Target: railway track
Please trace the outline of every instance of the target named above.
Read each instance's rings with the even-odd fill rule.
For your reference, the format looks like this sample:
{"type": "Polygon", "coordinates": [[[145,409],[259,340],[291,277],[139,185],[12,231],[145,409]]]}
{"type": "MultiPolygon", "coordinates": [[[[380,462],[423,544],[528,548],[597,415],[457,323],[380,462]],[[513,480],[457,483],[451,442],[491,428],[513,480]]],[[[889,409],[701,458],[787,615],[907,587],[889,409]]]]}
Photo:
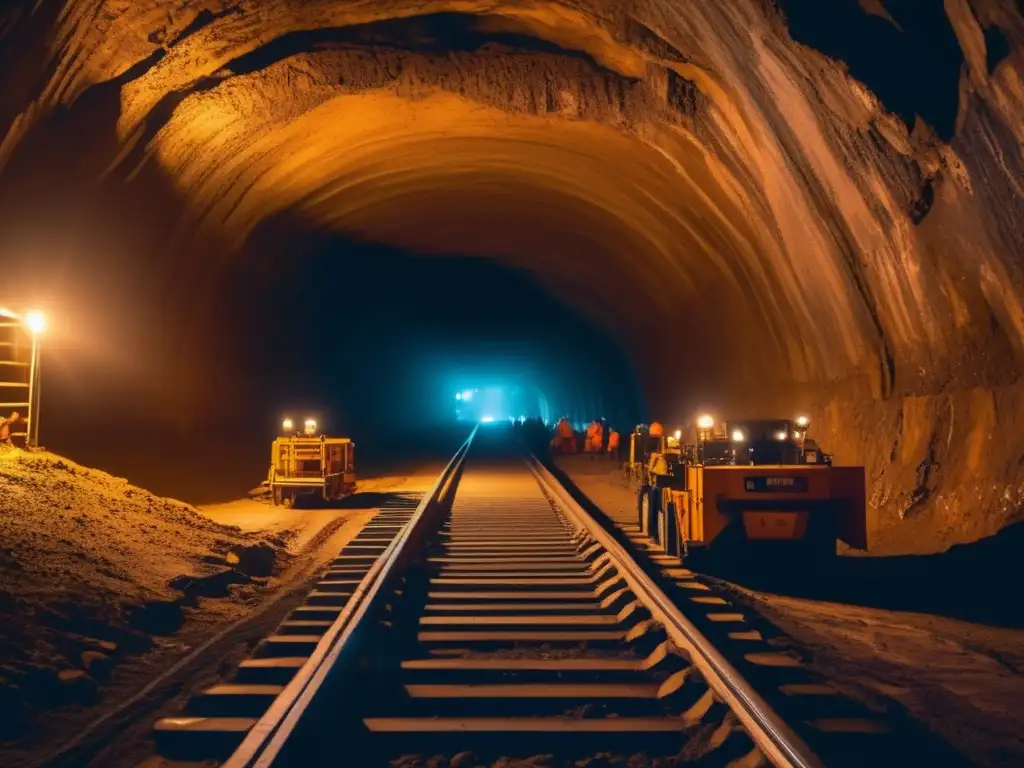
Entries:
{"type": "MultiPolygon", "coordinates": [[[[821,766],[823,762],[680,611],[623,546],[564,492],[544,469],[525,460],[502,434],[489,431],[469,439],[415,510],[383,511],[343,553],[306,603],[240,667],[234,681],[214,686],[191,699],[187,716],[159,721],[154,732],[160,752],[173,759],[221,758],[229,767],[284,765],[491,765],[508,758],[535,761],[526,765],[606,765],[621,757],[629,765],[821,766]]],[[[821,692],[809,686],[791,694],[812,699],[821,692]]]]}

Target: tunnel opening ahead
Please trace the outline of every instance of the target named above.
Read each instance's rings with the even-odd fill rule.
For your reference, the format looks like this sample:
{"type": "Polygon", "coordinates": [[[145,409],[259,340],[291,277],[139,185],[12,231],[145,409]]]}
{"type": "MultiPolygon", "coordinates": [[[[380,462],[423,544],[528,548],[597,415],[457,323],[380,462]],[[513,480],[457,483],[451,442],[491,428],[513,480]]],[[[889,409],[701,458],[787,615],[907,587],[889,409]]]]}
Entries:
{"type": "MultiPolygon", "coordinates": [[[[763,4],[700,1],[685,9],[655,3],[626,15],[579,3],[489,4],[484,12],[442,1],[433,15],[400,18],[411,9],[391,4],[306,4],[300,17],[289,4],[265,2],[205,13],[185,2],[159,17],[129,6],[93,25],[88,14],[64,13],[45,39],[58,42],[52,71],[27,75],[18,59],[1,107],[12,125],[1,146],[4,280],[47,286],[97,349],[65,411],[132,413],[122,420],[170,425],[237,418],[202,412],[204,390],[234,392],[240,386],[214,312],[195,320],[194,305],[212,307],[262,259],[287,271],[295,242],[268,243],[265,224],[294,214],[300,234],[332,232],[439,263],[457,255],[517,268],[624,351],[651,414],[675,423],[707,405],[740,418],[810,412],[841,460],[869,467],[878,526],[899,550],[920,550],[994,531],[1020,509],[1019,428],[1004,414],[1020,412],[1021,300],[1018,119],[1014,89],[1020,66],[1018,13],[1005,4],[779,0],[784,19],[763,4]]],[[[456,387],[489,386],[487,372],[474,372],[445,390],[449,405],[456,387]]]]}

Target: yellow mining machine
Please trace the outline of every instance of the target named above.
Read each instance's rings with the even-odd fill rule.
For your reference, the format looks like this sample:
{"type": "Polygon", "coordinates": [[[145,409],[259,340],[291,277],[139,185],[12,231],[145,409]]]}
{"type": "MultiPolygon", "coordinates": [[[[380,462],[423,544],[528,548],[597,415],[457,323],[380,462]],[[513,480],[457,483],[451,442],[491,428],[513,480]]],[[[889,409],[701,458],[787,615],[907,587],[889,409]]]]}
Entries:
{"type": "Polygon", "coordinates": [[[332,438],[317,434],[316,420],[306,419],[302,433],[295,432],[292,419],[285,419],[283,425],[284,434],[273,441],[270,468],[266,484],[271,490],[274,505],[299,506],[304,502],[318,499],[325,502],[339,499],[356,492],[355,457],[355,445],[349,438],[332,438]]]}
{"type": "Polygon", "coordinates": [[[716,561],[728,562],[752,545],[766,552],[796,546],[799,555],[821,562],[835,557],[837,538],[860,550],[867,548],[865,481],[864,467],[834,467],[830,456],[822,452],[813,439],[806,438],[809,422],[807,418],[715,422],[711,416],[701,416],[684,439],[684,431],[655,436],[640,428],[631,437],[631,459],[640,469],[637,511],[640,527],[673,555],[713,555],[716,561]]]}

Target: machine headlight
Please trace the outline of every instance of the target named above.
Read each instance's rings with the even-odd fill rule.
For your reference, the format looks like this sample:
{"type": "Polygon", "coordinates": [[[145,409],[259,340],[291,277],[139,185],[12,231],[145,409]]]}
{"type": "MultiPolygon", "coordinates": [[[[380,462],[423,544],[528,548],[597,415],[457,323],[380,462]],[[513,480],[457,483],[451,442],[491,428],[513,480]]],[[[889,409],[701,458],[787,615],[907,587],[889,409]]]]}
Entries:
{"type": "Polygon", "coordinates": [[[796,420],[796,425],[802,428],[805,428],[809,426],[809,418],[805,416],[799,416],[796,420]]]}
{"type": "Polygon", "coordinates": [[[714,419],[709,415],[706,414],[699,417],[697,423],[698,427],[705,430],[711,429],[714,425],[714,419]]]}
{"type": "Polygon", "coordinates": [[[745,439],[745,435],[742,430],[737,429],[732,432],[732,440],[735,442],[743,442],[745,439]]]}
{"type": "Polygon", "coordinates": [[[682,430],[677,430],[674,432],[674,436],[677,441],[681,439],[682,434],[682,430]]]}
{"type": "Polygon", "coordinates": [[[315,433],[317,429],[317,422],[313,419],[307,419],[304,423],[305,431],[307,435],[311,435],[315,433]]]}
{"type": "Polygon", "coordinates": [[[775,432],[774,436],[776,440],[781,441],[785,441],[787,433],[781,430],[776,432],[775,432]]]}
{"type": "Polygon", "coordinates": [[[282,430],[285,432],[291,432],[294,428],[294,422],[289,418],[285,418],[282,423],[282,430]]]}

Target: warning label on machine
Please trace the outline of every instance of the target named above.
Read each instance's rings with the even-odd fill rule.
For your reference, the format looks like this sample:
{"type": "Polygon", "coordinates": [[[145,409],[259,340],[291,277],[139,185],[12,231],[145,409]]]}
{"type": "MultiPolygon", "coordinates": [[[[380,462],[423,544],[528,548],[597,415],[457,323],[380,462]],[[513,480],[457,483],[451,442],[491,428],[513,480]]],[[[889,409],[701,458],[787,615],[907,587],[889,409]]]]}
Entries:
{"type": "Polygon", "coordinates": [[[785,477],[757,476],[755,477],[746,477],[744,484],[745,490],[749,492],[806,492],[808,488],[808,477],[785,477]]]}

